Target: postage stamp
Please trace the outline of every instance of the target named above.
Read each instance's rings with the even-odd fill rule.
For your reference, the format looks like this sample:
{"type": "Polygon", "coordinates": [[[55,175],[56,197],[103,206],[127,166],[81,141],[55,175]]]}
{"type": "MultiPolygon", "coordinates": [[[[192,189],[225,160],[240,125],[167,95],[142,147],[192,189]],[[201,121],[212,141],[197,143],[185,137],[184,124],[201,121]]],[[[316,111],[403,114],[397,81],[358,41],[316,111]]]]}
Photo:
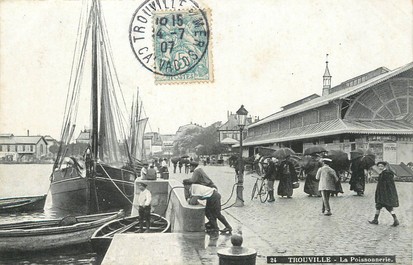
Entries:
{"type": "Polygon", "coordinates": [[[182,10],[162,12],[156,12],[153,19],[154,27],[155,68],[160,74],[155,75],[155,84],[165,83],[198,82],[212,81],[212,71],[209,40],[209,32],[208,21],[206,18],[206,12],[198,9],[191,9],[189,10],[182,10]]]}
{"type": "Polygon", "coordinates": [[[147,0],[141,4],[135,12],[132,18],[129,29],[129,38],[131,47],[134,54],[137,59],[145,68],[154,73],[156,84],[169,83],[196,82],[208,82],[213,80],[210,43],[210,27],[207,12],[202,8],[194,0],[183,1],[167,0],[163,1],[147,0]]]}

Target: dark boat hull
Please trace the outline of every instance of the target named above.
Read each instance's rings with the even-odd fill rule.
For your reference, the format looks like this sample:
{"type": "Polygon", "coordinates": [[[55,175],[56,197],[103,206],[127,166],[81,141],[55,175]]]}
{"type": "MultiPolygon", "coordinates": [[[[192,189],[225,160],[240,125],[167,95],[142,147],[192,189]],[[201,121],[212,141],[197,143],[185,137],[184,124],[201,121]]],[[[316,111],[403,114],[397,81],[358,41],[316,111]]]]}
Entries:
{"type": "Polygon", "coordinates": [[[120,212],[75,217],[71,216],[67,218],[50,220],[29,221],[0,225],[0,252],[24,252],[35,251],[58,248],[66,246],[80,244],[88,242],[91,236],[97,228],[110,221],[124,217],[124,211],[118,211],[120,212]]]}
{"type": "MultiPolygon", "coordinates": [[[[141,233],[140,228],[139,216],[134,216],[132,217],[127,217],[122,219],[111,221],[103,225],[96,230],[93,234],[91,238],[91,242],[93,250],[100,255],[104,255],[109,247],[112,241],[113,236],[118,233],[141,233]]],[[[170,232],[170,222],[165,218],[159,215],[151,213],[151,224],[150,228],[149,233],[161,233],[170,232]]]]}
{"type": "Polygon", "coordinates": [[[135,176],[132,172],[104,165],[98,164],[96,176],[93,180],[80,176],[80,174],[74,170],[69,169],[64,172],[63,171],[54,173],[54,178],[50,185],[50,189],[52,197],[52,206],[57,208],[84,213],[91,213],[95,212],[90,207],[90,201],[96,189],[97,206],[93,208],[102,212],[119,209],[131,210],[134,193],[134,182],[135,176]],[[91,185],[92,180],[94,182],[95,190],[91,185]]]}
{"type": "Polygon", "coordinates": [[[25,212],[42,211],[44,207],[46,198],[46,194],[41,196],[23,197],[8,198],[0,199],[0,213],[12,213],[25,212]]]}

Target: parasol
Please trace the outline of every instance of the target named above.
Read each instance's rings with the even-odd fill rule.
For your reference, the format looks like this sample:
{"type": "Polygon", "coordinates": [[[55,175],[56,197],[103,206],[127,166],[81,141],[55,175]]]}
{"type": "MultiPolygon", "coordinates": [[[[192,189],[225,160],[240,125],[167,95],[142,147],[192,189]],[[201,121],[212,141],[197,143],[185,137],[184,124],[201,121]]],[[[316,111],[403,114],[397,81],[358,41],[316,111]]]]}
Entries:
{"type": "Polygon", "coordinates": [[[332,168],[337,171],[346,170],[348,170],[350,165],[350,160],[348,159],[348,155],[346,152],[339,150],[332,150],[328,151],[328,156],[326,156],[332,160],[331,167],[332,168]]]}
{"type": "Polygon", "coordinates": [[[354,151],[351,151],[350,154],[352,162],[353,163],[357,165],[357,166],[365,169],[369,169],[371,166],[375,165],[375,156],[373,152],[369,149],[366,150],[362,149],[358,149],[354,151]]]}
{"type": "Polygon", "coordinates": [[[316,146],[318,145],[310,147],[306,149],[305,148],[304,155],[310,155],[323,152],[327,152],[327,151],[324,147],[320,146],[316,146]]]}
{"type": "Polygon", "coordinates": [[[183,164],[188,164],[190,161],[187,159],[180,159],[180,162],[183,164]]]}
{"type": "Polygon", "coordinates": [[[295,154],[295,153],[292,149],[288,148],[281,148],[277,150],[273,153],[274,154],[272,155],[278,159],[284,159],[290,156],[295,154]]]}

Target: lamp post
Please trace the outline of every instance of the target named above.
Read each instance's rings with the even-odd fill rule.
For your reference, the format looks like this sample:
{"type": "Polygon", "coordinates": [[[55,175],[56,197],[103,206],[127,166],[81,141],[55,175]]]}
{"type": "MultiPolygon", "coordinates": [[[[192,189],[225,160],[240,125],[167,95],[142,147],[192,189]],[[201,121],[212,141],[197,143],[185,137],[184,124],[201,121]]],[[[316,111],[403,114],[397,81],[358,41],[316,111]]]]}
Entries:
{"type": "Polygon", "coordinates": [[[244,163],[242,157],[243,148],[243,144],[242,140],[243,136],[242,134],[246,124],[246,119],[248,112],[244,107],[244,105],[241,105],[240,109],[236,112],[237,116],[238,124],[240,132],[240,150],[239,154],[238,171],[237,194],[236,201],[234,205],[234,206],[239,207],[240,207],[244,206],[243,191],[243,183],[244,163]]]}

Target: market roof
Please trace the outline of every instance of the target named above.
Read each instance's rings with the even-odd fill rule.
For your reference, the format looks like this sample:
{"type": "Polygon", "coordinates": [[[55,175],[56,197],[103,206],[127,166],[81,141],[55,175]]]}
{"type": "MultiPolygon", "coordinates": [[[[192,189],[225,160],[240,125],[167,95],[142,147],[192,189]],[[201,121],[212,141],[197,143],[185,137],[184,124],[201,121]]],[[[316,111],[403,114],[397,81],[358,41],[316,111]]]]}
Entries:
{"type": "Polygon", "coordinates": [[[253,124],[249,125],[249,129],[262,124],[263,124],[299,113],[326,105],[330,102],[334,100],[340,99],[344,99],[350,96],[358,93],[364,90],[387,80],[404,72],[413,68],[413,62],[408,64],[372,78],[364,82],[351,87],[346,88],[324,96],[316,98],[303,104],[297,106],[292,108],[275,113],[253,124]]]}
{"type": "Polygon", "coordinates": [[[353,121],[337,119],[327,121],[301,127],[279,131],[263,135],[251,136],[247,137],[244,142],[243,146],[251,146],[270,143],[312,138],[317,137],[347,133],[354,134],[389,134],[404,135],[413,134],[413,124],[404,120],[391,120],[359,121],[353,121]]]}

